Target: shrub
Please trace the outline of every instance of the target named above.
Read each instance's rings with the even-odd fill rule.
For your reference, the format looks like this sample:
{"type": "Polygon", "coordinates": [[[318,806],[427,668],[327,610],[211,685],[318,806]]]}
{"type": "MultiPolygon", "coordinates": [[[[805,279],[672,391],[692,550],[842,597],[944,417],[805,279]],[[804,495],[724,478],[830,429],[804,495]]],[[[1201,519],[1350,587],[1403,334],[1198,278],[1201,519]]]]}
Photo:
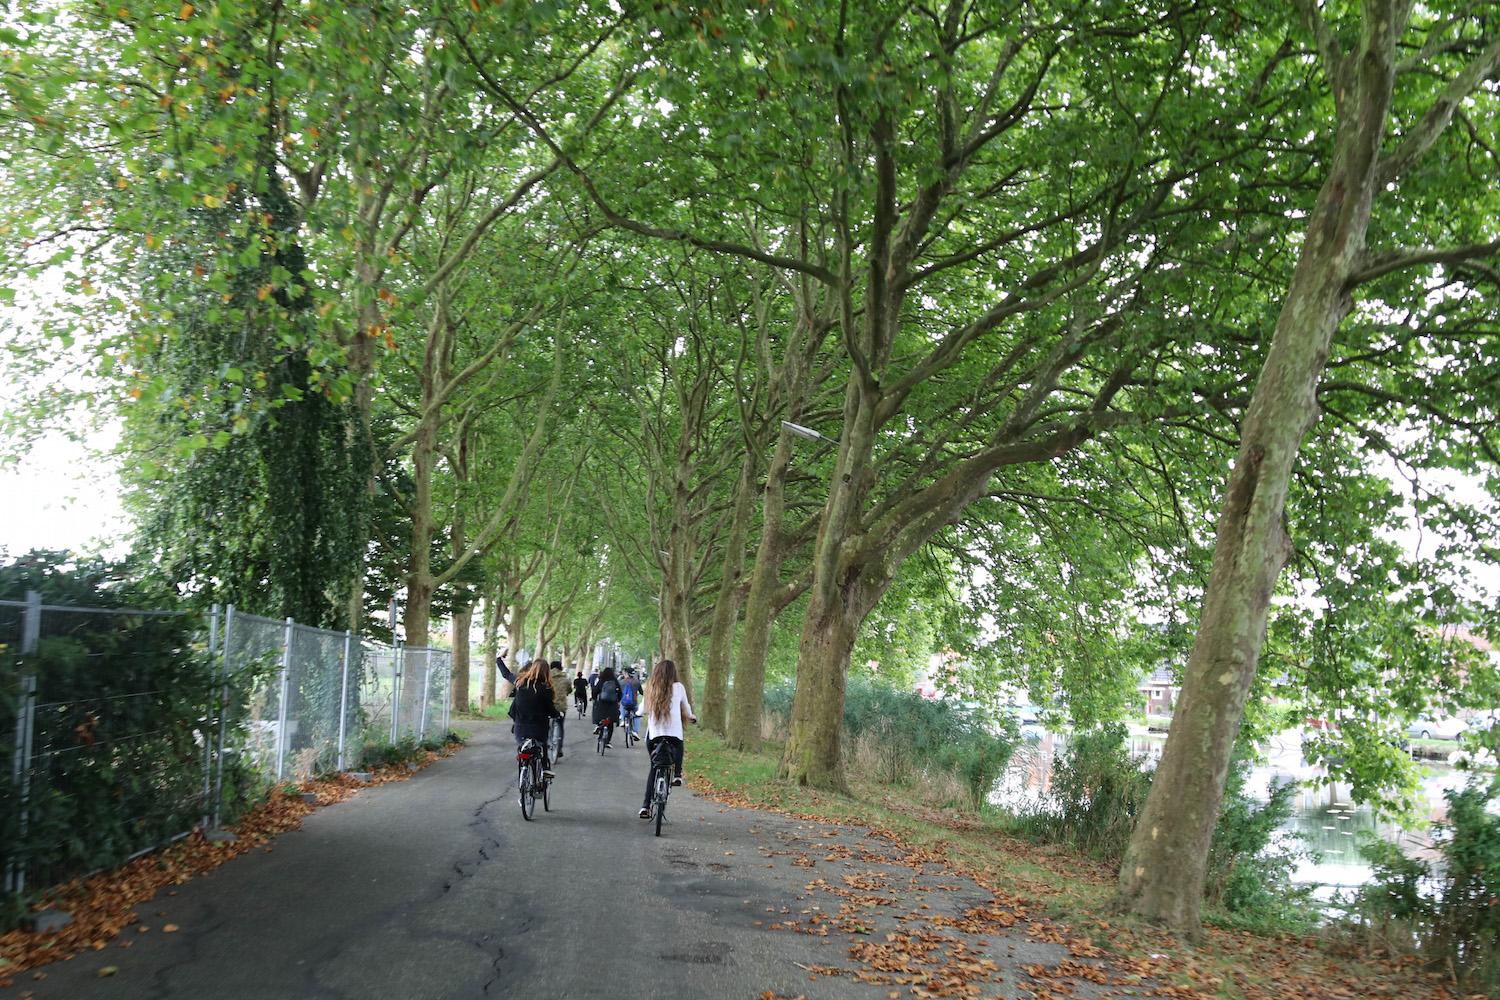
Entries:
{"type": "Polygon", "coordinates": [[[1312,897],[1313,887],[1293,884],[1291,874],[1305,852],[1297,843],[1277,838],[1276,830],[1293,813],[1297,782],[1273,783],[1267,803],[1258,803],[1243,790],[1252,764],[1245,745],[1238,746],[1227,784],[1220,817],[1211,842],[1205,881],[1204,900],[1218,911],[1212,915],[1216,923],[1255,928],[1307,929],[1316,922],[1317,909],[1312,897]]]}
{"type": "Polygon", "coordinates": [[[1464,788],[1445,791],[1449,806],[1446,821],[1436,826],[1435,845],[1442,856],[1440,865],[1405,856],[1392,844],[1371,840],[1361,845],[1361,854],[1373,869],[1371,884],[1362,889],[1356,901],[1358,916],[1370,924],[1380,924],[1386,937],[1409,936],[1429,964],[1447,971],[1462,989],[1495,991],[1500,985],[1500,888],[1500,818],[1487,810],[1500,791],[1500,778],[1474,776],[1464,788]]]}
{"type": "Polygon", "coordinates": [[[1151,773],[1142,762],[1130,756],[1125,727],[1116,722],[1075,734],[1053,765],[1050,792],[1042,807],[1021,818],[1021,826],[1036,835],[1106,859],[1117,860],[1123,855],[1136,816],[1143,806],[1150,787],[1151,773]]]}
{"type": "Polygon", "coordinates": [[[119,569],[100,562],[70,563],[66,554],[34,552],[0,569],[0,600],[22,601],[27,590],[38,591],[44,605],[70,609],[43,611],[35,653],[22,654],[20,610],[8,606],[0,626],[0,757],[9,762],[20,749],[15,744],[21,677],[35,678],[36,695],[23,782],[0,779],[0,867],[16,866],[30,887],[40,888],[95,869],[109,867],[190,829],[211,805],[205,798],[205,739],[217,726],[215,668],[193,645],[201,622],[196,616],[142,613],[131,606],[162,604],[165,595],[135,591],[121,581],[119,569]]]}

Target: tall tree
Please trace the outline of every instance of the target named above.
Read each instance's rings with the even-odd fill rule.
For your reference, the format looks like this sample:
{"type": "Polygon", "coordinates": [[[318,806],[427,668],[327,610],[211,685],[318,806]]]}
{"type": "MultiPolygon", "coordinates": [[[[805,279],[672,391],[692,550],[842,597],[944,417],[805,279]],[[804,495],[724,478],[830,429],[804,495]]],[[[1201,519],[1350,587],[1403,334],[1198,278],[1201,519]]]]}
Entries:
{"type": "Polygon", "coordinates": [[[1288,489],[1302,440],[1319,416],[1319,384],[1341,323],[1355,307],[1360,285],[1400,269],[1440,263],[1455,264],[1496,253],[1497,241],[1450,247],[1366,246],[1374,207],[1429,158],[1458,110],[1500,69],[1500,41],[1491,22],[1468,7],[1445,11],[1398,0],[1368,0],[1348,15],[1301,0],[1298,5],[1326,81],[1332,108],[1324,181],[1308,216],[1304,239],[1266,358],[1240,432],[1239,446],[1219,517],[1212,573],[1167,746],[1120,871],[1120,891],[1134,912],[1196,934],[1207,855],[1246,698],[1254,681],[1272,594],[1293,546],[1285,519],[1288,489]],[[1386,143],[1393,121],[1401,125],[1397,140],[1386,143]],[[1411,84],[1398,101],[1397,83],[1411,84]]]}

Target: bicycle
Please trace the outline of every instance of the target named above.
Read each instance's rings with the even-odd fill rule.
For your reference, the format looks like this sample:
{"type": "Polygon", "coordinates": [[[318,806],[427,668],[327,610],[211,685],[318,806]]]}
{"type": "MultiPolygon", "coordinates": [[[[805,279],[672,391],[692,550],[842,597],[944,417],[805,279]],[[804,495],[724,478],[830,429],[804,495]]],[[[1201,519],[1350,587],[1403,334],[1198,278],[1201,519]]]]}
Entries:
{"type": "Polygon", "coordinates": [[[625,736],[625,744],[627,749],[633,747],[634,743],[639,742],[641,738],[635,731],[634,727],[637,716],[633,709],[622,707],[622,729],[625,736]]]}
{"type": "Polygon", "coordinates": [[[551,779],[546,776],[543,764],[544,748],[533,739],[527,737],[517,751],[518,771],[518,787],[521,812],[525,820],[530,821],[534,814],[536,797],[540,794],[543,802],[544,811],[550,811],[550,791],[551,779]]]}
{"type": "Polygon", "coordinates": [[[581,719],[584,717],[587,705],[587,697],[583,695],[575,696],[575,703],[578,718],[581,719]]]}
{"type": "Polygon", "coordinates": [[[549,730],[547,744],[551,761],[557,761],[562,754],[562,721],[558,718],[549,719],[549,730]]]}
{"type": "Polygon", "coordinates": [[[606,748],[610,745],[612,734],[613,722],[607,719],[597,724],[595,729],[597,750],[598,754],[603,756],[606,748]]]}
{"type": "Polygon", "coordinates": [[[658,744],[653,753],[651,763],[651,779],[652,795],[649,808],[655,826],[655,836],[660,837],[674,768],[673,749],[664,741],[658,744]]]}

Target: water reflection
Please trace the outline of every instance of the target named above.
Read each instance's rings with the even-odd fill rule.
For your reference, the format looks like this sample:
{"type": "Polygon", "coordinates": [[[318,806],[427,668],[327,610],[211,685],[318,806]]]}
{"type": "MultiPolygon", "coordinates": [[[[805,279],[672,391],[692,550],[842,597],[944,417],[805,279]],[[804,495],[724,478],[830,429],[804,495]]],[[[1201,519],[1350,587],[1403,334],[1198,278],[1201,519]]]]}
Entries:
{"type": "MultiPolygon", "coordinates": [[[[1279,828],[1283,837],[1296,838],[1319,859],[1304,858],[1293,873],[1294,881],[1333,888],[1358,886],[1368,881],[1372,872],[1357,852],[1363,834],[1398,844],[1408,854],[1420,855],[1431,851],[1430,826],[1405,832],[1395,823],[1378,819],[1370,805],[1355,805],[1346,783],[1313,784],[1326,777],[1326,770],[1303,755],[1300,731],[1289,730],[1274,737],[1260,748],[1267,761],[1253,767],[1247,781],[1247,794],[1266,802],[1272,785],[1295,781],[1302,785],[1295,797],[1296,810],[1279,828]]],[[[1016,811],[1048,809],[1054,760],[1066,746],[1067,736],[1027,726],[1027,740],[990,796],[993,804],[1016,811]]],[[[1427,763],[1420,787],[1429,807],[1428,823],[1442,819],[1447,809],[1443,791],[1462,786],[1468,775],[1447,765],[1427,763]]],[[[1128,737],[1131,755],[1152,761],[1159,760],[1165,741],[1165,735],[1138,733],[1128,737]]]]}

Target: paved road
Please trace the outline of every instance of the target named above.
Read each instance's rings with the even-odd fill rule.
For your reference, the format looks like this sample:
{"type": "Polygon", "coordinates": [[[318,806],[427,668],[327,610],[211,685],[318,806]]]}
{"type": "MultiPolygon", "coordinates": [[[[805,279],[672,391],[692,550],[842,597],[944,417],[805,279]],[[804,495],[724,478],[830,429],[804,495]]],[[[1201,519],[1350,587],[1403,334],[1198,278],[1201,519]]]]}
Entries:
{"type": "MultiPolygon", "coordinates": [[[[646,776],[644,750],[615,748],[601,759],[584,740],[588,726],[577,721],[572,750],[559,765],[552,810],[525,823],[515,800],[512,737],[498,724],[479,724],[468,747],[404,782],[371,788],[309,816],[302,830],[282,836],[270,852],[251,852],[136,909],[145,932],[126,929],[131,948],[110,947],[43,968],[44,980],[23,972],[0,999],[134,1000],[429,1000],[482,998],[730,997],[884,998],[936,987],[941,977],[982,985],[983,996],[1013,998],[1017,987],[1035,988],[1021,964],[1069,961],[1065,937],[1044,926],[1005,928],[1013,913],[969,880],[911,858],[863,829],[829,827],[715,803],[682,788],[674,790],[661,839],[636,817],[646,776]]],[[[1094,984],[1072,981],[1076,997],[1100,996],[1094,984]]]]}

